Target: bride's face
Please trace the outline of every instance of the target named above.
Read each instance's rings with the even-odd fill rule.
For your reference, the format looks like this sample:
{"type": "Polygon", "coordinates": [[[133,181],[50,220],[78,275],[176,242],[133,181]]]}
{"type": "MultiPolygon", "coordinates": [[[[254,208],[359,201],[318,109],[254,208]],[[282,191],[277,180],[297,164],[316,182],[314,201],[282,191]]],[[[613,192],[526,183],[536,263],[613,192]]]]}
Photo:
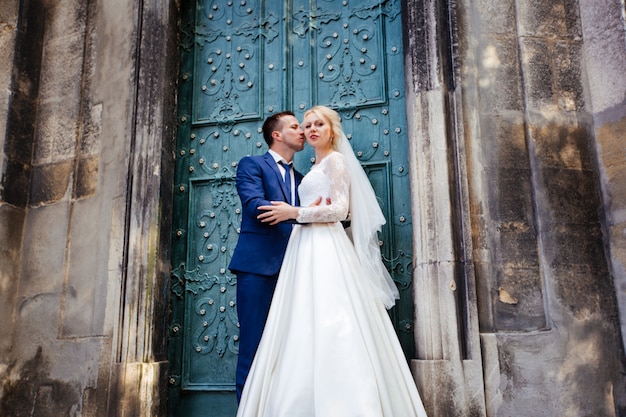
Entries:
{"type": "Polygon", "coordinates": [[[308,144],[317,149],[328,149],[332,147],[331,137],[332,135],[332,129],[330,123],[322,117],[314,113],[310,113],[305,118],[302,124],[302,126],[308,144]]]}

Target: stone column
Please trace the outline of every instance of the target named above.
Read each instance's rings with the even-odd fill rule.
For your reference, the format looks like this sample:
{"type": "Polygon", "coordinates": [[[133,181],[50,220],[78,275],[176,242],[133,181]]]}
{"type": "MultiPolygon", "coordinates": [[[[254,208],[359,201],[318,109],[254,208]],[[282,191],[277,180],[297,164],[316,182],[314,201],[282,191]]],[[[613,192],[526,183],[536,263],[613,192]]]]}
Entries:
{"type": "Polygon", "coordinates": [[[409,132],[414,235],[414,277],[416,358],[412,363],[414,374],[429,415],[464,416],[485,415],[481,353],[479,340],[474,277],[472,259],[464,143],[460,89],[456,85],[459,70],[455,61],[457,32],[456,10],[453,2],[432,0],[406,3],[405,20],[407,37],[406,74],[407,111],[409,132]]]}

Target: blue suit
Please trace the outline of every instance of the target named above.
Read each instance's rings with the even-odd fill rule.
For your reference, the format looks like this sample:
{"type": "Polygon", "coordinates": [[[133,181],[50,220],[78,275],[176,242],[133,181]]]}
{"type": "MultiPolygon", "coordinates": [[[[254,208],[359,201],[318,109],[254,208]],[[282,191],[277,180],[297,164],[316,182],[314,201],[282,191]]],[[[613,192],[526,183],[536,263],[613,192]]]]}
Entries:
{"type": "MultiPolygon", "coordinates": [[[[236,176],[236,184],[242,207],[242,218],[239,238],[228,269],[237,275],[237,309],[240,327],[239,349],[236,376],[237,401],[239,401],[243,387],[263,331],[269,308],[293,224],[283,222],[273,226],[256,219],[261,212],[257,208],[262,205],[271,205],[271,201],[289,201],[287,189],[280,171],[271,154],[267,153],[260,156],[243,157],[239,163],[236,176]]],[[[295,187],[302,181],[302,175],[294,170],[295,187]]],[[[296,194],[296,201],[293,205],[300,205],[296,194]]]]}

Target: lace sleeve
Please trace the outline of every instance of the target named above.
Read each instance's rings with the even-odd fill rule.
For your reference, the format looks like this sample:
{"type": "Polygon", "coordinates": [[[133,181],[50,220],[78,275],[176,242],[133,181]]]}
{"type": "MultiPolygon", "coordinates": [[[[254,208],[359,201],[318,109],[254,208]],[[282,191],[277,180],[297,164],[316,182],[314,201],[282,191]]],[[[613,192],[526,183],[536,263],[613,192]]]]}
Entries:
{"type": "Polygon", "coordinates": [[[329,182],[331,204],[327,205],[324,201],[318,206],[300,208],[297,219],[298,223],[303,223],[324,222],[324,223],[341,221],[346,219],[349,211],[350,191],[350,178],[345,161],[344,156],[339,153],[334,152],[326,157],[325,165],[321,167],[329,182]]]}

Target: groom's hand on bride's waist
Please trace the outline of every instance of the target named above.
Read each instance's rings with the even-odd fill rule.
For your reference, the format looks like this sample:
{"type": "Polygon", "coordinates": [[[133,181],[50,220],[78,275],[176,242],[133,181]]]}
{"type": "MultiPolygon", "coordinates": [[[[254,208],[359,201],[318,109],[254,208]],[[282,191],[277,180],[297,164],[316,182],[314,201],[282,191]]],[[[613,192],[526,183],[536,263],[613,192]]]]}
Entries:
{"type": "MultiPolygon", "coordinates": [[[[282,222],[286,222],[293,223],[298,216],[299,207],[292,206],[284,202],[272,201],[270,205],[259,206],[257,209],[263,212],[257,216],[257,219],[264,223],[268,223],[271,225],[275,225],[282,222]]],[[[307,207],[319,206],[322,201],[322,197],[320,196],[311,204],[307,207]]],[[[328,206],[331,202],[331,199],[327,198],[326,203],[328,206]]]]}

